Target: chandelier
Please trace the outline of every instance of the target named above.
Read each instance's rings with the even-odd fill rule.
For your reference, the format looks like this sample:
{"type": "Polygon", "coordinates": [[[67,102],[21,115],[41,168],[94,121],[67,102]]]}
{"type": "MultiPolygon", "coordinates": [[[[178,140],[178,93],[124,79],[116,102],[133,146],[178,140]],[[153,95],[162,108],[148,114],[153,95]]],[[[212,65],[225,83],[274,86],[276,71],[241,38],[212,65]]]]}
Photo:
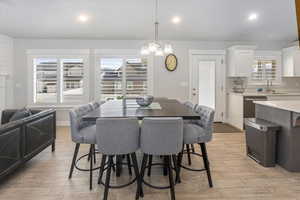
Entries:
{"type": "Polygon", "coordinates": [[[142,46],[141,50],[141,54],[144,55],[154,54],[156,56],[163,56],[164,54],[168,54],[173,53],[173,49],[172,45],[168,43],[164,44],[163,42],[159,41],[158,35],[158,28],[159,24],[158,19],[158,0],[156,0],[155,3],[155,24],[154,22],[155,28],[155,32],[154,41],[149,42],[149,43],[142,46]]]}

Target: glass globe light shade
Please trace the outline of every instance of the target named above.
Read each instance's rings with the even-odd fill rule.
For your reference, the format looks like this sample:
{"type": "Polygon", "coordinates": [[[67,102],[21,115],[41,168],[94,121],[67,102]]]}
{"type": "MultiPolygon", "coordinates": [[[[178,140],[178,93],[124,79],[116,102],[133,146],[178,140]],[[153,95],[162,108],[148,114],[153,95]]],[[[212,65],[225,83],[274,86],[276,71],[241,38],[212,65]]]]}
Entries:
{"type": "Polygon", "coordinates": [[[164,48],[164,53],[169,54],[173,53],[173,49],[171,44],[166,44],[164,48]]]}
{"type": "Polygon", "coordinates": [[[150,42],[152,43],[149,43],[149,47],[148,48],[150,52],[156,52],[159,47],[160,46],[156,43],[154,42],[150,42]]]}
{"type": "Polygon", "coordinates": [[[144,55],[149,55],[150,53],[148,46],[143,46],[141,49],[141,54],[144,55]]]}
{"type": "Polygon", "coordinates": [[[163,56],[164,54],[163,50],[161,49],[163,48],[158,48],[155,53],[155,56],[163,56]]]}

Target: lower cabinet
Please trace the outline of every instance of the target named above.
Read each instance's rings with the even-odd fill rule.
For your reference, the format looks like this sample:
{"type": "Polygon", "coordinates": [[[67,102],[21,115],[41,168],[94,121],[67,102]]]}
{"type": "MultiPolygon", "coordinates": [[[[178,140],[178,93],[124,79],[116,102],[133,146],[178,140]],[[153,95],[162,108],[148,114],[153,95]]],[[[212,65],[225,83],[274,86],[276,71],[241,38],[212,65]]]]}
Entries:
{"type": "Polygon", "coordinates": [[[243,103],[244,99],[243,95],[239,94],[228,94],[227,99],[227,123],[231,124],[233,126],[242,130],[243,129],[244,119],[244,105],[243,103]]]}
{"type": "Polygon", "coordinates": [[[249,102],[250,101],[260,101],[264,100],[271,101],[278,101],[283,100],[281,101],[296,100],[300,100],[300,95],[265,95],[267,96],[261,95],[255,96],[251,95],[251,96],[241,94],[229,93],[227,96],[227,123],[231,124],[233,126],[242,130],[244,129],[244,118],[252,117],[256,117],[251,114],[251,113],[255,113],[255,106],[254,104],[249,102]]]}

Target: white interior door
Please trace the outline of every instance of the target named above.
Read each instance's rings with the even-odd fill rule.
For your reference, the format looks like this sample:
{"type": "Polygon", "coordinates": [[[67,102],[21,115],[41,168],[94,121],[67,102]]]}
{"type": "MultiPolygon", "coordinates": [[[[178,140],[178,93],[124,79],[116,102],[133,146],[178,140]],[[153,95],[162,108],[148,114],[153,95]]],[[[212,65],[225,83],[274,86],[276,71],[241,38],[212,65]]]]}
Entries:
{"type": "Polygon", "coordinates": [[[191,73],[191,99],[193,103],[210,107],[215,109],[215,121],[222,122],[224,114],[225,108],[225,97],[224,88],[225,78],[224,59],[224,55],[192,55],[191,60],[192,58],[191,73]]]}

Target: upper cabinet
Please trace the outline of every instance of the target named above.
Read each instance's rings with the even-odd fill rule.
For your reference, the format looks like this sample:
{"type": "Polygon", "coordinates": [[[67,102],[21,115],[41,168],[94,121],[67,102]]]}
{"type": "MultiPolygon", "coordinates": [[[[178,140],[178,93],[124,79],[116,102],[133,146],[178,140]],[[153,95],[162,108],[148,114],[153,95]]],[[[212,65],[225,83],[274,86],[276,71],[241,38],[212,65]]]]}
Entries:
{"type": "Polygon", "coordinates": [[[299,46],[294,46],[284,49],[283,50],[283,76],[286,77],[300,77],[300,51],[299,46]]]}
{"type": "Polygon", "coordinates": [[[256,47],[254,46],[233,46],[228,49],[227,56],[228,76],[231,77],[247,77],[251,76],[253,63],[254,63],[254,55],[256,47]]]}

